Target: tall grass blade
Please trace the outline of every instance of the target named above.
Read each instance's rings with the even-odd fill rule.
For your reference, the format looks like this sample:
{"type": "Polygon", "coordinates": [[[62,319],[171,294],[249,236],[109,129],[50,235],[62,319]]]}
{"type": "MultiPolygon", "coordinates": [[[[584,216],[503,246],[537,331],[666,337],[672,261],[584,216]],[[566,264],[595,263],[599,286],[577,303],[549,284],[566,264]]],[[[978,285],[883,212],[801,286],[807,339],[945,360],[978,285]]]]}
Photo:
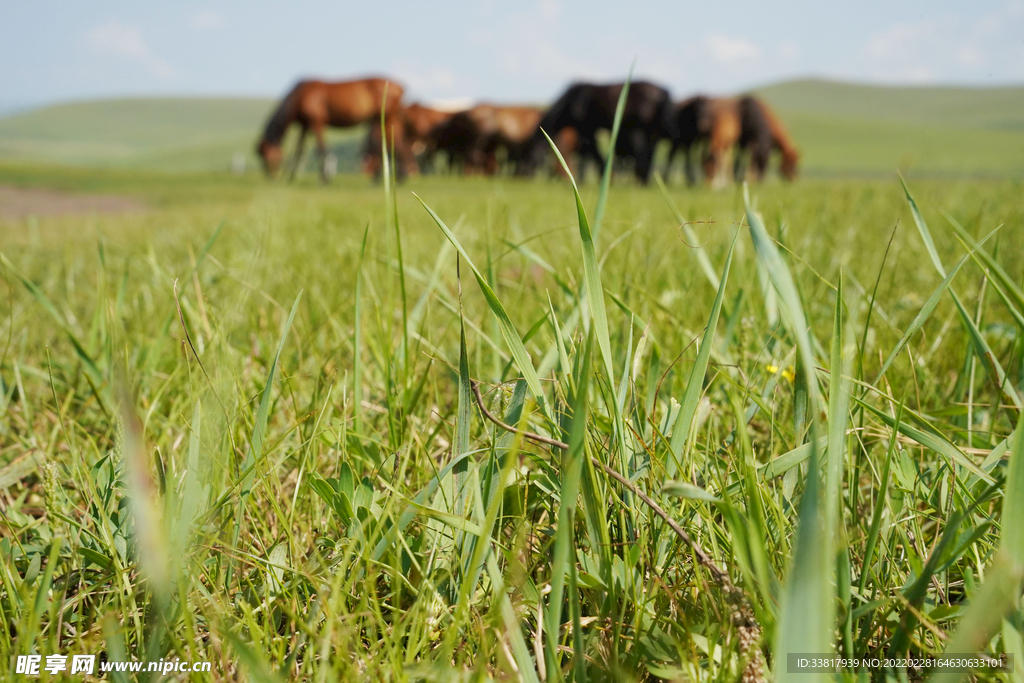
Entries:
{"type": "Polygon", "coordinates": [[[354,403],[353,420],[354,430],[357,435],[362,435],[363,412],[362,405],[363,380],[362,319],[363,296],[362,292],[363,280],[363,265],[369,228],[367,223],[361,243],[356,273],[354,313],[353,348],[353,397],[354,403]]]}
{"type": "Polygon", "coordinates": [[[1001,539],[1001,548],[1016,564],[1024,566],[1024,412],[1022,412],[1011,440],[1010,458],[1008,463],[1001,521],[1002,532],[1001,539]]]}
{"type": "Polygon", "coordinates": [[[491,310],[498,321],[502,336],[525,379],[539,406],[546,412],[546,403],[540,381],[529,354],[524,345],[522,339],[515,328],[504,307],[477,267],[454,235],[436,213],[414,193],[417,199],[456,249],[468,263],[491,310]]]}
{"type": "Polygon", "coordinates": [[[672,479],[681,466],[684,454],[692,444],[694,438],[693,431],[693,421],[703,388],[703,384],[710,358],[735,248],[740,232],[737,230],[734,236],[704,334],[701,341],[696,360],[692,368],[683,399],[673,430],[670,442],[671,459],[665,464],[667,477],[672,479]]]}
{"type": "MultiPolygon", "coordinates": [[[[601,282],[599,265],[596,256],[594,240],[576,182],[558,148],[545,131],[542,131],[572,184],[576,203],[578,223],[582,247],[586,298],[588,302],[599,346],[604,362],[604,367],[609,383],[615,378],[607,316],[604,298],[604,292],[601,282]]],[[[620,107],[622,102],[620,97],[620,107]]]]}
{"type": "Polygon", "coordinates": [[[827,533],[837,533],[840,518],[839,509],[842,487],[842,472],[845,459],[846,429],[849,410],[850,384],[848,380],[851,364],[851,355],[845,350],[843,315],[843,281],[840,273],[836,295],[831,352],[830,377],[828,408],[828,439],[826,489],[826,525],[827,533]]]}
{"type": "Polygon", "coordinates": [[[783,261],[775,244],[768,234],[761,218],[751,207],[748,188],[745,183],[743,192],[747,218],[751,235],[759,260],[764,266],[771,281],[782,300],[790,328],[797,342],[799,358],[808,379],[807,384],[812,414],[817,414],[821,404],[817,383],[813,379],[815,371],[808,324],[798,292],[789,269],[783,261]]]}
{"type": "MultiPolygon", "coordinates": [[[[905,436],[962,466],[987,483],[994,483],[993,478],[943,435],[932,428],[923,426],[919,429],[902,422],[898,423],[891,416],[858,398],[852,397],[858,404],[865,408],[890,427],[897,428],[899,432],[905,436]]],[[[916,415],[910,408],[905,408],[905,412],[910,415],[916,415]]],[[[920,425],[925,422],[920,416],[915,416],[920,425]]]]}
{"type": "MultiPolygon", "coordinates": [[[[776,681],[786,683],[790,681],[823,682],[829,680],[825,674],[789,673],[787,665],[788,655],[792,653],[828,653],[832,650],[833,616],[829,562],[831,554],[828,550],[830,545],[820,509],[820,490],[817,448],[812,447],[807,485],[800,503],[794,554],[786,582],[785,590],[780,600],[780,612],[774,657],[776,681]]],[[[814,435],[815,428],[812,421],[812,445],[816,442],[814,435]]]]}
{"type": "Polygon", "coordinates": [[[561,679],[561,670],[559,664],[559,643],[566,575],[576,570],[574,521],[582,471],[586,454],[588,386],[591,372],[591,358],[592,335],[588,335],[583,354],[573,410],[568,449],[563,452],[560,470],[561,487],[554,542],[554,548],[550,565],[551,588],[546,618],[547,628],[547,680],[553,682],[561,679]]]}
{"type": "Polygon", "coordinates": [[[601,228],[607,199],[609,191],[617,140],[635,65],[635,61],[631,66],[620,92],[613,121],[608,152],[602,176],[598,198],[594,216],[594,239],[596,240],[601,228]]]}
{"type": "Polygon", "coordinates": [[[302,291],[300,291],[294,302],[281,334],[262,394],[255,418],[248,449],[240,469],[242,474],[240,483],[239,498],[232,541],[233,545],[237,545],[248,501],[256,474],[256,469],[263,459],[263,448],[272,397],[272,390],[278,369],[280,356],[302,297],[302,291]]]}
{"type": "Polygon", "coordinates": [[[189,532],[193,522],[202,511],[202,507],[206,499],[207,489],[200,484],[200,463],[202,407],[201,401],[197,400],[194,409],[190,429],[190,435],[185,480],[181,496],[181,504],[176,525],[176,540],[175,547],[177,551],[183,553],[187,549],[189,532]]]}
{"type": "MultiPolygon", "coordinates": [[[[997,388],[1007,397],[1019,411],[1024,407],[1012,383],[1007,381],[1006,374],[977,327],[972,317],[963,305],[955,291],[951,289],[951,293],[962,321],[983,364],[997,388]]],[[[916,225],[936,270],[945,278],[946,272],[939,257],[929,229],[901,175],[900,179],[916,225]]],[[[977,247],[981,245],[988,237],[978,241],[977,247]]],[[[998,230],[997,227],[989,236],[998,230]]]]}
{"type": "MultiPolygon", "coordinates": [[[[1003,618],[1016,608],[1021,594],[1020,588],[1024,573],[1024,566],[1009,556],[1000,554],[986,573],[985,583],[979,588],[971,600],[966,612],[959,621],[956,631],[946,645],[945,652],[951,654],[982,653],[988,651],[989,642],[999,631],[1003,624],[1003,618]]],[[[930,683],[960,683],[969,672],[961,670],[952,671],[940,669],[929,679],[930,683]]],[[[1014,662],[1014,666],[1020,666],[1020,662],[1014,662]]]]}

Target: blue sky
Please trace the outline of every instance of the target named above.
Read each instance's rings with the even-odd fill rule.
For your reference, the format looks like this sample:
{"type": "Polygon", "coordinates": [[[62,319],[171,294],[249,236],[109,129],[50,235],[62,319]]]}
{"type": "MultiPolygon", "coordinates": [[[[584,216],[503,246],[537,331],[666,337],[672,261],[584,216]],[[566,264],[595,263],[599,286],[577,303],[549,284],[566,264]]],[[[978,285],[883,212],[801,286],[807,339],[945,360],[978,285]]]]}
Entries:
{"type": "Polygon", "coordinates": [[[635,57],[637,75],[662,82],[679,96],[698,90],[722,94],[781,79],[810,76],[893,83],[1024,84],[1024,0],[858,1],[797,0],[792,2],[541,0],[396,2],[389,0],[331,3],[296,0],[289,2],[92,2],[3,0],[0,29],[0,107],[10,108],[71,99],[155,94],[280,95],[301,75],[340,79],[373,73],[389,74],[404,83],[412,98],[430,100],[464,98],[532,102],[550,101],[572,78],[621,79],[635,57]]]}

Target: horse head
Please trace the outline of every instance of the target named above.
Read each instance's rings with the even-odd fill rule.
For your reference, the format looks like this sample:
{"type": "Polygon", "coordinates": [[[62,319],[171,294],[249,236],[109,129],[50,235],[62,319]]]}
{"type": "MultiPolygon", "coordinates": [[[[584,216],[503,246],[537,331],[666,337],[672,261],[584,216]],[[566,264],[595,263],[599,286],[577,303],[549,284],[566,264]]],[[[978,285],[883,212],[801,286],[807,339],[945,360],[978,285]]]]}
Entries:
{"type": "Polygon", "coordinates": [[[276,144],[263,140],[257,146],[257,152],[261,159],[266,173],[269,177],[273,177],[281,166],[283,158],[283,150],[281,144],[276,144]]]}
{"type": "Polygon", "coordinates": [[[783,151],[780,168],[780,172],[785,179],[791,181],[795,179],[797,175],[797,168],[799,161],[799,153],[794,149],[783,151]]]}

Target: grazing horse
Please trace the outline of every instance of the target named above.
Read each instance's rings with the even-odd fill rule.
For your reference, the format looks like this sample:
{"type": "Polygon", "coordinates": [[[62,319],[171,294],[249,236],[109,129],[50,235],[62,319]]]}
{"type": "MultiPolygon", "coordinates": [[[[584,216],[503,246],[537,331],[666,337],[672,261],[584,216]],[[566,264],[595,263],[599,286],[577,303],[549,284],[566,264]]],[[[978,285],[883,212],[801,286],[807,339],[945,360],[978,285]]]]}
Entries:
{"type": "Polygon", "coordinates": [[[498,106],[483,104],[475,107],[468,112],[475,122],[478,130],[477,146],[478,150],[477,156],[482,162],[485,174],[490,175],[497,173],[499,165],[498,151],[505,149],[507,162],[514,165],[516,175],[521,174],[523,158],[526,146],[537,130],[542,113],[539,109],[528,107],[498,106]]]}
{"type": "MultiPolygon", "coordinates": [[[[437,150],[430,136],[431,131],[449,120],[455,113],[436,110],[417,103],[403,109],[403,131],[404,141],[417,161],[421,171],[432,168],[433,157],[437,150]]],[[[380,125],[374,125],[368,132],[362,151],[364,173],[379,178],[382,168],[380,125]]]]}
{"type": "Polygon", "coordinates": [[[451,119],[455,112],[438,110],[415,103],[405,109],[404,125],[405,123],[405,138],[415,155],[420,159],[421,166],[427,167],[431,165],[436,150],[432,144],[430,135],[431,131],[451,119]]]}
{"type": "Polygon", "coordinates": [[[393,137],[395,149],[403,163],[402,173],[416,172],[415,160],[404,141],[401,102],[403,90],[399,84],[380,78],[370,78],[356,81],[330,83],[311,80],[298,82],[281,102],[269,120],[257,148],[267,174],[273,177],[283,163],[282,141],[291,123],[298,123],[301,131],[288,179],[294,178],[303,150],[306,135],[311,129],[316,137],[322,180],[327,183],[326,160],[327,152],[324,140],[325,127],[349,127],[368,122],[379,129],[382,109],[388,129],[389,137],[393,137]]]}
{"type": "Polygon", "coordinates": [[[434,127],[428,134],[427,145],[436,152],[444,152],[448,157],[448,167],[449,173],[460,168],[464,174],[471,174],[480,169],[481,165],[477,152],[480,133],[477,123],[468,109],[454,114],[446,121],[434,127]]]}
{"type": "Polygon", "coordinates": [[[694,146],[709,141],[712,125],[712,100],[705,95],[698,95],[675,104],[676,136],[672,142],[665,168],[664,176],[667,181],[676,154],[681,150],[684,155],[684,167],[687,184],[693,186],[697,180],[691,152],[694,146]]]}
{"type": "Polygon", "coordinates": [[[498,152],[504,148],[507,161],[515,166],[516,172],[520,170],[526,146],[535,133],[542,114],[536,108],[501,106],[482,104],[456,114],[430,132],[428,145],[449,155],[450,168],[461,166],[465,174],[481,172],[487,175],[496,175],[500,164],[498,152]]]}
{"type": "Polygon", "coordinates": [[[708,143],[704,154],[703,165],[706,178],[714,188],[722,188],[728,182],[725,176],[725,160],[730,151],[736,146],[741,134],[741,124],[737,100],[730,99],[714,99],[709,101],[709,118],[708,143]]]}
{"type": "MultiPolygon", "coordinates": [[[[675,127],[672,104],[667,90],[651,83],[640,81],[630,84],[615,152],[624,151],[635,160],[635,174],[643,184],[648,181],[652,163],[654,147],[660,138],[675,139],[675,127]]],[[[592,158],[602,168],[605,162],[597,146],[597,132],[602,129],[611,130],[618,100],[623,84],[598,85],[587,83],[577,83],[570,86],[549,109],[538,126],[549,135],[553,136],[565,127],[572,127],[578,132],[581,169],[585,159],[592,158]]],[[[549,144],[539,130],[528,143],[522,168],[524,174],[532,174],[543,162],[549,144]]]]}
{"type": "Polygon", "coordinates": [[[734,168],[734,177],[738,183],[745,177],[744,161],[747,152],[750,156],[750,169],[757,181],[761,181],[767,169],[771,152],[777,149],[781,154],[781,175],[788,180],[793,180],[797,173],[799,153],[791,141],[783,125],[766,104],[751,96],[743,96],[737,103],[741,128],[734,168]]]}

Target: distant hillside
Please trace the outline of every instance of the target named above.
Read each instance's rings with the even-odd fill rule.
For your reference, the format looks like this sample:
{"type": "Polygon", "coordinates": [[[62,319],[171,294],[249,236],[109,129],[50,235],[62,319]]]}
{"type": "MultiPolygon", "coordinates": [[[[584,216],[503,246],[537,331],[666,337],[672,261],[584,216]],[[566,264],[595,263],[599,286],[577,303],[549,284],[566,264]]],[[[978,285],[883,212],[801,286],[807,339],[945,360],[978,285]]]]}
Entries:
{"type": "MultiPolygon", "coordinates": [[[[1024,176],[1024,88],[904,87],[873,86],[817,80],[800,80],[766,86],[756,90],[776,108],[802,152],[804,172],[809,175],[891,175],[897,168],[909,174],[951,176],[1024,176]]],[[[254,163],[253,146],[276,101],[269,99],[193,98],[143,98],[68,103],[0,117],[0,158],[103,167],[142,167],[169,170],[226,170],[237,153],[254,163]]],[[[362,129],[329,134],[341,170],[355,170],[362,129]]]]}
{"type": "Polygon", "coordinates": [[[809,115],[893,121],[915,124],[963,128],[1009,130],[1024,130],[1024,86],[991,88],[865,85],[813,79],[781,82],[757,90],[776,107],[809,115]]]}
{"type": "Polygon", "coordinates": [[[136,99],[99,100],[56,105],[0,118],[0,157],[108,167],[145,167],[172,170],[212,170],[229,168],[234,154],[242,154],[255,163],[254,144],[276,102],[270,99],[215,98],[140,98],[136,99]]]}
{"type": "Polygon", "coordinates": [[[842,174],[846,173],[867,174],[891,173],[898,168],[907,172],[949,176],[978,175],[1019,176],[1024,174],[1024,87],[978,88],[957,87],[877,86],[817,80],[799,80],[767,86],[755,91],[776,108],[803,152],[804,167],[811,173],[842,174]]]}

